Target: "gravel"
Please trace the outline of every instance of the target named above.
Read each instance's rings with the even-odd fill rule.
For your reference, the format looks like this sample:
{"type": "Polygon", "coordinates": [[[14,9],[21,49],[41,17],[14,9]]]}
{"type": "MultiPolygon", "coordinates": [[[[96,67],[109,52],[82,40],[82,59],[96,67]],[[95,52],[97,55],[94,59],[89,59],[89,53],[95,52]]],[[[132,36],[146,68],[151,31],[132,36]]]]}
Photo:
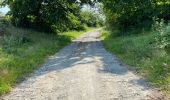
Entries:
{"type": "Polygon", "coordinates": [[[6,94],[7,95],[2,96],[3,100],[148,100],[152,91],[149,85],[143,79],[127,69],[126,65],[120,63],[116,57],[110,53],[105,50],[99,38],[100,29],[96,30],[93,30],[82,35],[76,39],[70,44],[62,49],[57,53],[49,58],[45,64],[33,73],[22,82],[13,88],[10,93],[6,94]]]}

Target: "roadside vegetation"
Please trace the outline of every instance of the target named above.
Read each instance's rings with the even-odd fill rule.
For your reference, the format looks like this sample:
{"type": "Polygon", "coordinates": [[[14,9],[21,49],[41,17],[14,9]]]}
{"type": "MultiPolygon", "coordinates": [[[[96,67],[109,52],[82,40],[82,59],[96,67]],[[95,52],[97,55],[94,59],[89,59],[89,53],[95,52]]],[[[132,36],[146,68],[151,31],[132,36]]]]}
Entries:
{"type": "Polygon", "coordinates": [[[103,40],[104,45],[106,48],[108,50],[114,54],[115,54],[125,63],[131,66],[138,72],[145,77],[148,81],[152,82],[153,85],[160,87],[167,92],[170,88],[169,86],[170,82],[170,53],[169,48],[163,49],[155,48],[156,45],[155,40],[155,34],[152,32],[145,32],[137,35],[122,36],[116,37],[112,35],[113,33],[114,32],[106,31],[104,32],[103,32],[101,37],[103,40]]]}
{"type": "Polygon", "coordinates": [[[134,0],[118,1],[114,0],[110,1],[110,0],[103,1],[103,11],[106,16],[106,26],[105,31],[102,33],[101,37],[103,40],[104,45],[106,49],[115,54],[125,63],[134,67],[131,67],[137,70],[136,71],[143,75],[147,80],[165,92],[165,94],[169,94],[170,88],[170,26],[169,22],[170,18],[170,4],[168,0],[143,0],[145,1],[138,0],[134,0]],[[111,6],[115,4],[117,6],[111,6]]]}

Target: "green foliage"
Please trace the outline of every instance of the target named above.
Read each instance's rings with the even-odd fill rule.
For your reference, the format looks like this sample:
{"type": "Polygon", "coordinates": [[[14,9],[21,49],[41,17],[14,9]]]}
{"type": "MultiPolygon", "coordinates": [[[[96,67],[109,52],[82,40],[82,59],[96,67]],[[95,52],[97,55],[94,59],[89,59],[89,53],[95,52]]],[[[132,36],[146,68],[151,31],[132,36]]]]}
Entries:
{"type": "Polygon", "coordinates": [[[84,11],[82,11],[80,15],[81,19],[81,22],[89,27],[92,27],[103,26],[104,22],[100,15],[88,10],[84,11]]]}
{"type": "Polygon", "coordinates": [[[61,32],[66,31],[72,29],[77,29],[82,28],[79,17],[80,13],[81,5],[85,3],[89,4],[93,4],[91,0],[79,0],[79,2],[76,0],[34,0],[5,0],[3,4],[5,4],[9,5],[10,9],[10,11],[8,14],[12,16],[12,23],[16,26],[29,27],[33,28],[38,29],[41,31],[54,32],[61,32]]]}
{"type": "Polygon", "coordinates": [[[154,32],[156,33],[155,39],[156,43],[156,47],[162,49],[164,49],[170,45],[170,26],[168,26],[170,25],[166,26],[163,19],[162,18],[159,23],[159,20],[160,19],[155,19],[155,23],[153,25],[154,32]]]}
{"type": "Polygon", "coordinates": [[[167,0],[122,0],[100,0],[103,4],[104,5],[103,9],[106,16],[107,23],[110,29],[111,27],[111,30],[114,25],[115,27],[115,23],[121,30],[127,30],[128,28],[135,27],[151,27],[152,23],[152,18],[155,17],[162,18],[168,20],[170,19],[169,15],[170,13],[170,4],[165,2],[169,1],[167,0]]]}

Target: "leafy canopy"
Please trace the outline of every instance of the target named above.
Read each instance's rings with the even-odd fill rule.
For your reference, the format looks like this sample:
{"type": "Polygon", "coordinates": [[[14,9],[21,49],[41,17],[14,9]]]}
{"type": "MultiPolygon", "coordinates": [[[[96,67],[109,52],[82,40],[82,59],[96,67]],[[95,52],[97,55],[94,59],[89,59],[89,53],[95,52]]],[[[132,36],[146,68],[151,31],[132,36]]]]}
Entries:
{"type": "Polygon", "coordinates": [[[168,0],[100,0],[100,2],[102,2],[104,7],[103,8],[106,15],[107,22],[108,22],[111,27],[115,24],[119,25],[122,29],[125,29],[130,27],[137,26],[142,27],[140,26],[147,25],[144,23],[148,23],[151,22],[153,17],[164,18],[162,19],[169,20],[170,18],[170,1],[168,0]]]}
{"type": "Polygon", "coordinates": [[[10,11],[8,14],[12,16],[12,21],[14,25],[19,26],[30,27],[45,31],[52,32],[57,32],[64,31],[70,29],[78,28],[80,25],[79,19],[80,13],[81,5],[85,4],[89,4],[91,5],[96,1],[86,0],[78,0],[80,1],[74,0],[6,0],[2,3],[5,5],[9,5],[10,9],[10,11]]]}

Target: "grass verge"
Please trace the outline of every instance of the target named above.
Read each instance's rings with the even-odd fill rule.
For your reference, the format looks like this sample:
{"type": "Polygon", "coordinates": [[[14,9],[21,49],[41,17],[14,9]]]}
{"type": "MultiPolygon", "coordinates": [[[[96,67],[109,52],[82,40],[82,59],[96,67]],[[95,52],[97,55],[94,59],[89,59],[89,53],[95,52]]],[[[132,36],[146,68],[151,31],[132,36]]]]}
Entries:
{"type": "Polygon", "coordinates": [[[12,85],[14,85],[17,81],[17,80],[22,78],[23,76],[27,75],[37,68],[43,63],[45,58],[49,55],[51,55],[58,51],[59,49],[68,44],[71,40],[75,38],[81,34],[87,31],[94,29],[95,28],[89,28],[88,27],[86,31],[81,31],[77,32],[77,31],[66,32],[61,35],[50,34],[37,32],[31,30],[12,27],[11,29],[11,27],[7,29],[7,33],[11,33],[1,37],[0,38],[0,95],[5,93],[9,91],[12,85]]]}
{"type": "Polygon", "coordinates": [[[91,30],[96,29],[96,27],[86,27],[86,30],[82,31],[72,31],[61,33],[68,37],[72,40],[74,39],[83,33],[84,33],[91,30]]]}
{"type": "Polygon", "coordinates": [[[144,76],[149,81],[154,85],[160,87],[161,87],[161,89],[167,93],[170,91],[170,53],[168,48],[164,49],[158,49],[154,48],[154,42],[155,36],[153,32],[144,32],[141,34],[135,35],[135,34],[124,36],[117,36],[112,35],[115,34],[114,32],[118,32],[116,30],[113,32],[107,31],[104,31],[101,35],[102,40],[104,45],[107,50],[115,54],[125,63],[129,65],[133,66],[133,68],[140,72],[140,74],[144,76]]]}

